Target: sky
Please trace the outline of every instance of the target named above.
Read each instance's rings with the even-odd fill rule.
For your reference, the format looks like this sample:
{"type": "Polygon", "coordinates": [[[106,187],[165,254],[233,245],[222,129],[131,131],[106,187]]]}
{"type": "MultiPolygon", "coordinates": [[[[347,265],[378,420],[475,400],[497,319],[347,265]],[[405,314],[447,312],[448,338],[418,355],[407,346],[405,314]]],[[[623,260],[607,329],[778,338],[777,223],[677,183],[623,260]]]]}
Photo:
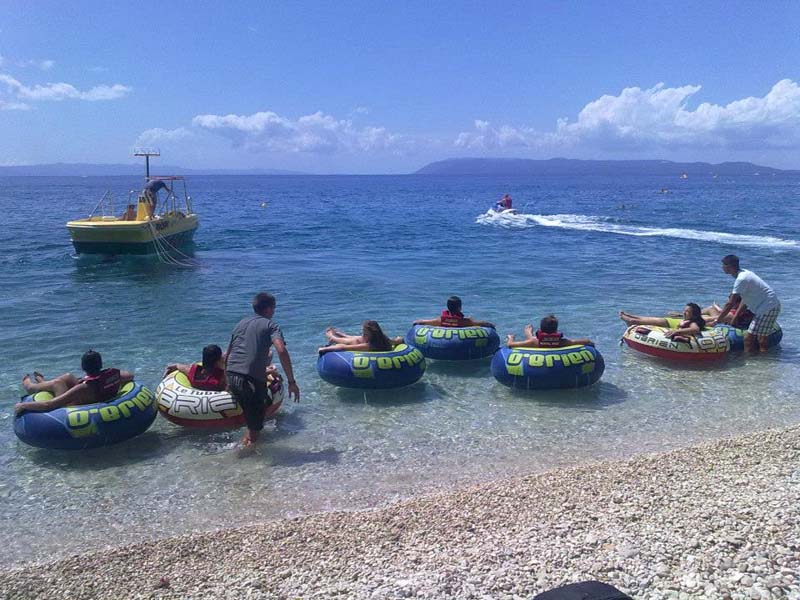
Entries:
{"type": "Polygon", "coordinates": [[[434,160],[462,157],[657,159],[716,162],[742,160],[782,168],[800,168],[800,2],[639,2],[382,1],[346,1],[112,2],[3,0],[0,4],[0,166],[60,162],[133,163],[132,147],[160,148],[163,163],[193,168],[274,168],[316,173],[409,173],[434,160]]]}

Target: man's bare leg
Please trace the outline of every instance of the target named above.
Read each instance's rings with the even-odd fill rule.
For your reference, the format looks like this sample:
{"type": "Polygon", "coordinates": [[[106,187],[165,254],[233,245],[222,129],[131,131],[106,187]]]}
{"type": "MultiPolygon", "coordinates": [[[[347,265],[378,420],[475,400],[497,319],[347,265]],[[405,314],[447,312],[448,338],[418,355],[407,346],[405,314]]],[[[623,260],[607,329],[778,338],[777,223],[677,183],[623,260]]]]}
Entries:
{"type": "Polygon", "coordinates": [[[769,336],[765,335],[757,335],[759,350],[762,354],[763,353],[767,352],[769,348],[769,336]]]}
{"type": "Polygon", "coordinates": [[[756,336],[749,333],[745,333],[744,340],[744,349],[748,352],[753,353],[757,351],[757,343],[756,336]]]}

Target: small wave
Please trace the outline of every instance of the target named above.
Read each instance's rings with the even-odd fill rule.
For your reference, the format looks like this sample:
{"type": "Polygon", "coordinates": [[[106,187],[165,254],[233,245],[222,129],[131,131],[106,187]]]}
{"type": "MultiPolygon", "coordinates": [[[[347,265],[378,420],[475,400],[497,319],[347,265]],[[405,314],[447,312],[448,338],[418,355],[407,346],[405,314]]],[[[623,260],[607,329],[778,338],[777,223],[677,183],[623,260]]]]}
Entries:
{"type": "Polygon", "coordinates": [[[516,229],[523,229],[538,226],[585,231],[592,231],[639,237],[667,237],[712,242],[727,245],[771,248],[778,249],[800,249],[800,242],[771,236],[746,235],[715,231],[675,228],[660,228],[625,225],[614,222],[609,218],[593,216],[565,214],[551,215],[511,214],[498,214],[488,210],[487,213],[477,216],[476,223],[516,229]]]}

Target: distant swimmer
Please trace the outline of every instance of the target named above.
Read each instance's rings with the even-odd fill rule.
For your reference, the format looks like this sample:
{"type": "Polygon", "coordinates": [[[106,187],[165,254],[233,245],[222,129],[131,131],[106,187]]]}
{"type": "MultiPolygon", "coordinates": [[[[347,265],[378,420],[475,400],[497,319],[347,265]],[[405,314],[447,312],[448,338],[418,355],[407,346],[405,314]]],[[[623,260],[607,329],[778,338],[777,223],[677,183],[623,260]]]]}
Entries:
{"type": "Polygon", "coordinates": [[[664,187],[662,187],[660,191],[660,193],[665,194],[669,194],[670,192],[670,190],[668,188],[664,187]]]}

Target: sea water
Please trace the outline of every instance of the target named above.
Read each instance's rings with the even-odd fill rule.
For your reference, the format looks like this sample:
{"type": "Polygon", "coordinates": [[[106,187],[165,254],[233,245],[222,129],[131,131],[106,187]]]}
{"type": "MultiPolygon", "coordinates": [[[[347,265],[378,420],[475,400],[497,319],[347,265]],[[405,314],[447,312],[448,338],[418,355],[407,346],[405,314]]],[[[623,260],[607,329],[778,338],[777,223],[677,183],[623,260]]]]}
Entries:
{"type": "Polygon", "coordinates": [[[192,254],[197,264],[189,269],[161,263],[151,257],[75,257],[64,223],[87,215],[106,189],[113,190],[120,213],[129,190],[142,186],[139,178],[0,178],[0,290],[3,365],[0,374],[0,538],[3,564],[45,559],[139,540],[322,511],[358,509],[489,479],[679,447],[699,441],[798,422],[800,414],[796,383],[800,374],[799,341],[800,178],[751,176],[713,178],[711,174],[686,180],[657,177],[563,177],[541,178],[405,176],[367,177],[197,177],[188,183],[201,222],[192,254]],[[234,323],[250,313],[250,299],[260,289],[277,295],[276,320],[283,328],[302,395],[300,404],[287,403],[256,453],[241,459],[236,449],[241,433],[186,430],[159,418],[147,433],[117,446],[82,452],[47,451],[24,446],[12,433],[12,407],[20,395],[20,376],[38,369],[48,376],[79,369],[80,355],[90,347],[102,352],[106,364],[134,371],[137,379],[154,389],[167,362],[199,360],[204,344],[226,346],[234,323]],[[409,388],[385,392],[347,391],[323,383],[315,373],[316,352],[328,324],[356,332],[364,319],[377,319],[390,335],[404,335],[413,319],[437,316],[452,293],[461,296],[467,314],[496,323],[502,337],[555,312],[566,336],[594,338],[607,363],[603,379],[592,388],[525,394],[495,383],[487,362],[464,365],[431,362],[423,379],[409,388]],[[734,280],[720,269],[720,258],[731,252],[774,287],[782,302],[783,345],[765,356],[734,356],[716,368],[675,367],[620,347],[619,309],[660,316],[689,302],[724,302],[734,280]],[[512,195],[519,215],[490,215],[486,211],[504,192],[512,195]]]}

